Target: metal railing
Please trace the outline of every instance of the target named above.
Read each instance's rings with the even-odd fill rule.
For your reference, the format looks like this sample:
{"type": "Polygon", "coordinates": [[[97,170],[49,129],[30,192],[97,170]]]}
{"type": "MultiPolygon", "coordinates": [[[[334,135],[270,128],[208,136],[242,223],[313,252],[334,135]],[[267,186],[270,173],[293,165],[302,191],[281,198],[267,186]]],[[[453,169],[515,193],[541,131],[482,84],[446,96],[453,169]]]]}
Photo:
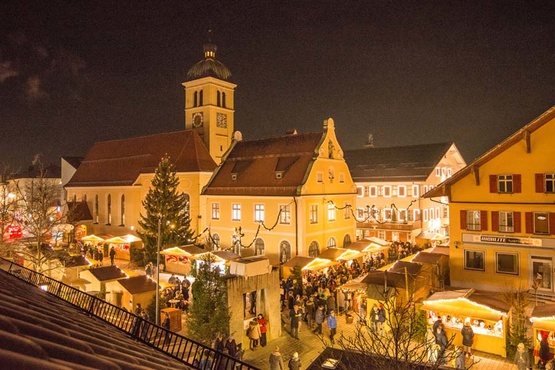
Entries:
{"type": "Polygon", "coordinates": [[[70,286],[66,284],[8,260],[1,258],[5,262],[10,264],[6,272],[33,285],[40,287],[49,293],[112,325],[136,339],[156,349],[165,353],[191,367],[204,370],[219,369],[254,370],[259,370],[258,368],[220,352],[210,347],[173,332],[144,319],[128,311],[107,302],[102,299],[70,286]]]}

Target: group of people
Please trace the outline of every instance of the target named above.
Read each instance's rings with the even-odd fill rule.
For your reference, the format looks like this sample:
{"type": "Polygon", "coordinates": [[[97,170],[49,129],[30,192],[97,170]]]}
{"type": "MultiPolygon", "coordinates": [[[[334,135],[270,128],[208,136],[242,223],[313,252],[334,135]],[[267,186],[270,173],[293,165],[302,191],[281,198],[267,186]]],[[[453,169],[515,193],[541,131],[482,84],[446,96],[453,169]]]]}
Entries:
{"type": "MultiPolygon", "coordinates": [[[[231,335],[227,336],[227,339],[224,339],[224,335],[220,333],[214,341],[213,348],[217,351],[225,354],[231,357],[241,361],[242,360],[244,351],[242,347],[242,343],[237,343],[231,335]]],[[[231,363],[227,363],[222,361],[220,366],[217,370],[233,370],[231,363]]],[[[210,367],[206,369],[211,369],[210,367]]]]}
{"type": "Polygon", "coordinates": [[[182,280],[172,274],[169,279],[168,282],[174,286],[165,289],[163,293],[166,300],[175,302],[173,306],[180,309],[185,313],[187,313],[190,305],[190,293],[191,283],[186,277],[182,280]]]}
{"type": "Polygon", "coordinates": [[[253,317],[248,326],[246,333],[249,340],[249,349],[253,351],[257,349],[259,343],[261,347],[265,347],[267,343],[266,332],[267,334],[267,327],[268,323],[263,314],[259,313],[256,317],[253,317]]]}
{"type": "MultiPolygon", "coordinates": [[[[281,354],[278,346],[277,345],[271,354],[270,353],[269,360],[270,370],[285,370],[283,358],[281,354]]],[[[288,370],[298,370],[301,368],[301,364],[298,352],[294,352],[292,356],[288,362],[288,370]]]]}

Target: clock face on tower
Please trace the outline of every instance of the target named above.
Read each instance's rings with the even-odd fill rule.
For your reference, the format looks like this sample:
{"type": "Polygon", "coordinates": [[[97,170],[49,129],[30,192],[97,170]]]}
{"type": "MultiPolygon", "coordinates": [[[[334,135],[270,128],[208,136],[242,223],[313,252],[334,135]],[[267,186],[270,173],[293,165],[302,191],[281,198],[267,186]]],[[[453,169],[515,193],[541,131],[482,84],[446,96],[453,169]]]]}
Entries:
{"type": "Polygon", "coordinates": [[[198,128],[203,126],[203,113],[201,112],[196,112],[198,113],[193,113],[193,126],[194,128],[198,128]]]}
{"type": "Polygon", "coordinates": [[[222,113],[217,113],[217,127],[222,128],[227,128],[227,118],[226,114],[222,113]]]}

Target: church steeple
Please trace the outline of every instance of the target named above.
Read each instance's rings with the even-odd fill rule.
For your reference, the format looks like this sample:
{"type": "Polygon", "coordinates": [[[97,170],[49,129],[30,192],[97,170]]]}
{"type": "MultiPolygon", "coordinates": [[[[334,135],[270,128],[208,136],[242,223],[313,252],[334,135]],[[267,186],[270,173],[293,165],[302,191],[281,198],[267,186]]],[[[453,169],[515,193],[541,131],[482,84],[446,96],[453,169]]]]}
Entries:
{"type": "Polygon", "coordinates": [[[209,30],[208,41],[203,46],[204,58],[191,67],[187,74],[187,81],[182,84],[185,88],[185,123],[186,129],[193,129],[198,132],[214,160],[218,163],[230,144],[234,129],[234,90],[236,85],[231,82],[231,73],[225,65],[216,59],[217,46],[212,41],[212,32],[209,30]]]}

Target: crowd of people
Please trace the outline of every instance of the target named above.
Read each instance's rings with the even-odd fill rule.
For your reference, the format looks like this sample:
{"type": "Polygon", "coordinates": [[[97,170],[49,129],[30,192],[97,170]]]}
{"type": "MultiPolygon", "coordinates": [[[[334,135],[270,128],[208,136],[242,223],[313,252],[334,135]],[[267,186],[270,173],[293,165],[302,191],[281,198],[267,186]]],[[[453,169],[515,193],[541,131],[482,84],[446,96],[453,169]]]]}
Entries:
{"type": "Polygon", "coordinates": [[[190,305],[190,293],[191,283],[186,277],[182,279],[172,274],[168,280],[168,283],[172,284],[173,286],[166,288],[163,292],[163,298],[172,304],[172,306],[181,310],[185,313],[187,313],[190,305]]]}

